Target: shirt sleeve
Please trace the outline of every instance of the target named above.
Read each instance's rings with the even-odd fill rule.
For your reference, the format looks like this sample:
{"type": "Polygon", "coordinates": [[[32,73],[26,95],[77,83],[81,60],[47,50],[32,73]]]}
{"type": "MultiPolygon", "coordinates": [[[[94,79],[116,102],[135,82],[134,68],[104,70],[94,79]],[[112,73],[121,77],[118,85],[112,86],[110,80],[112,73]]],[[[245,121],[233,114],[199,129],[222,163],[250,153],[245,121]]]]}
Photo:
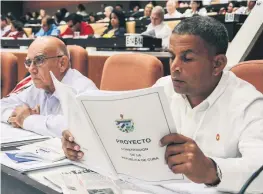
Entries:
{"type": "Polygon", "coordinates": [[[64,32],[60,34],[60,38],[61,37],[65,35],[73,35],[73,32],[68,26],[64,32]]]}
{"type": "Polygon", "coordinates": [[[68,123],[67,125],[66,119],[62,116],[64,115],[49,115],[45,116],[41,115],[31,115],[25,119],[23,124],[23,128],[26,130],[34,132],[41,135],[56,137],[61,137],[62,135],[62,131],[67,129],[68,123]]]}
{"type": "Polygon", "coordinates": [[[59,36],[60,32],[61,31],[57,28],[55,28],[54,30],[53,28],[51,35],[54,36],[59,36]]]}
{"type": "Polygon", "coordinates": [[[227,191],[236,192],[240,190],[243,185],[248,179],[263,163],[263,111],[262,107],[263,101],[262,99],[254,102],[246,109],[244,115],[236,120],[236,126],[240,127],[242,131],[239,140],[238,147],[241,157],[235,158],[222,158],[210,157],[216,162],[220,169],[222,173],[222,178],[221,182],[216,189],[223,191],[227,191]],[[239,123],[243,123],[242,125],[238,124],[239,123]]]}
{"type": "Polygon", "coordinates": [[[17,106],[20,106],[24,104],[27,104],[27,97],[31,90],[29,88],[25,90],[18,94],[13,94],[6,98],[1,99],[0,104],[1,102],[1,121],[6,123],[8,119],[13,111],[17,106]]]}

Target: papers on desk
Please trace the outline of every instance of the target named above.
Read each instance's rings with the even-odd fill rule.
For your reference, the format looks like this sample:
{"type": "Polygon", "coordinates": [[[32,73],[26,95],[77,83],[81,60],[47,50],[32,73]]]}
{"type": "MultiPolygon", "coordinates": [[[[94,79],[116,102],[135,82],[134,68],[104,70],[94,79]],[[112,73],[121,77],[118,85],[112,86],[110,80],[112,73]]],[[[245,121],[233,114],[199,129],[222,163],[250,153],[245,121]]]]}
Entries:
{"type": "MultiPolygon", "coordinates": [[[[19,163],[15,162],[6,155],[6,153],[7,152],[1,152],[0,157],[1,164],[2,164],[8,167],[16,170],[22,172],[26,172],[36,170],[53,167],[58,166],[66,165],[71,163],[68,159],[64,159],[60,161],[54,162],[50,162],[32,161],[19,163]]],[[[8,151],[7,153],[13,153],[13,154],[17,153],[17,150],[13,151],[8,151]]]]}
{"type": "Polygon", "coordinates": [[[58,138],[53,138],[48,140],[31,144],[19,147],[20,150],[19,151],[16,155],[16,157],[21,158],[38,161],[40,161],[55,162],[66,158],[62,148],[62,144],[60,139],[58,138]]]}
{"type": "Polygon", "coordinates": [[[31,143],[45,140],[49,138],[48,136],[43,136],[36,134],[32,132],[17,128],[14,128],[10,125],[5,123],[1,123],[1,148],[10,147],[14,147],[24,145],[31,143]]]}

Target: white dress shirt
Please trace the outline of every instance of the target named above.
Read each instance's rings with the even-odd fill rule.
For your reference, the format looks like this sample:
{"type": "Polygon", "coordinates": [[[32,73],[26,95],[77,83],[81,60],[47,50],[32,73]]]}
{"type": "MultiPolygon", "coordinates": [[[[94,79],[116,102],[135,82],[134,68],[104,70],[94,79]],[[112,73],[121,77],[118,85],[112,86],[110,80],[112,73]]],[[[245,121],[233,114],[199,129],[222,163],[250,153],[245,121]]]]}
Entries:
{"type": "Polygon", "coordinates": [[[168,13],[164,15],[165,20],[166,19],[175,18],[180,18],[184,15],[183,14],[179,12],[176,10],[171,14],[168,13]]]}
{"type": "Polygon", "coordinates": [[[235,14],[248,15],[249,15],[252,10],[249,10],[248,7],[245,7],[243,6],[241,7],[235,11],[235,14]]]}
{"type": "Polygon", "coordinates": [[[1,38],[4,34],[5,36],[5,33],[11,30],[11,25],[9,25],[5,26],[2,30],[1,28],[1,38]]]}
{"type": "MultiPolygon", "coordinates": [[[[10,97],[1,99],[1,121],[6,122],[16,106],[20,106],[26,104],[31,108],[33,108],[40,104],[40,115],[35,114],[28,117],[24,120],[23,127],[26,130],[32,131],[42,135],[61,136],[63,130],[67,129],[67,122],[63,116],[62,111],[58,97],[55,92],[52,94],[50,94],[41,89],[36,88],[33,84],[31,86],[20,93],[11,95],[10,97]]],[[[72,69],[69,69],[63,78],[61,82],[68,85],[72,87],[79,93],[89,90],[96,90],[97,88],[93,82],[89,79],[76,70],[72,69]]]]}
{"type": "Polygon", "coordinates": [[[259,92],[250,84],[238,78],[231,71],[225,71],[219,83],[210,96],[197,106],[192,108],[185,96],[174,92],[172,81],[170,76],[159,79],[154,86],[164,86],[165,91],[171,106],[171,110],[178,132],[196,141],[197,144],[204,153],[215,161],[221,170],[222,174],[222,180],[217,189],[225,191],[238,191],[253,172],[263,164],[263,95],[259,92]]]}
{"type": "Polygon", "coordinates": [[[162,39],[162,47],[164,48],[168,48],[169,44],[169,40],[172,33],[172,31],[168,25],[163,22],[162,23],[156,26],[154,26],[151,24],[149,24],[146,31],[141,34],[146,34],[150,33],[149,34],[153,31],[154,31],[155,37],[158,38],[162,39]]]}
{"type": "Polygon", "coordinates": [[[193,12],[192,9],[187,9],[183,15],[183,17],[191,17],[195,14],[197,14],[201,16],[207,16],[207,10],[205,8],[201,8],[199,11],[193,12]]]}

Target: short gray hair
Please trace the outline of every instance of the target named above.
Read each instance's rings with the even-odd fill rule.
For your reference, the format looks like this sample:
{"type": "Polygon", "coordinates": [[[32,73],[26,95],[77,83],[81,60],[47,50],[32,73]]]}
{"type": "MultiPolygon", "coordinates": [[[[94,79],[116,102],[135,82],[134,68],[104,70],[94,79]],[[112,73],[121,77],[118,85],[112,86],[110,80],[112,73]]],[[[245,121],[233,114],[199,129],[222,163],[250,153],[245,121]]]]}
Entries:
{"type": "Polygon", "coordinates": [[[228,46],[228,33],[226,27],[222,23],[215,19],[207,16],[192,16],[194,17],[184,19],[175,27],[172,33],[175,34],[181,35],[185,35],[185,34],[198,36],[204,40],[208,45],[212,46],[216,50],[216,54],[226,54],[226,53],[228,46]]]}
{"type": "Polygon", "coordinates": [[[160,6],[156,6],[152,9],[152,13],[156,13],[159,14],[163,21],[165,12],[164,9],[160,6]]]}
{"type": "Polygon", "coordinates": [[[105,10],[108,9],[112,12],[113,11],[113,7],[112,6],[109,6],[105,7],[105,10]]]}

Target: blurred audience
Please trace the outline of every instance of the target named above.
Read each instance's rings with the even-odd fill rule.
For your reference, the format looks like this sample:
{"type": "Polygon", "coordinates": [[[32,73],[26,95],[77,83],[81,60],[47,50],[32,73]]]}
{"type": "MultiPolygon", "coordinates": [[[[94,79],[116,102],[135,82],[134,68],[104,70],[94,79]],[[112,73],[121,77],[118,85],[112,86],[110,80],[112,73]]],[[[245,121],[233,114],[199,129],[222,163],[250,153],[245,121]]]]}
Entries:
{"type": "Polygon", "coordinates": [[[65,25],[67,23],[62,19],[64,19],[60,11],[58,12],[56,12],[54,18],[54,22],[57,26],[61,25],[65,25]]]}
{"type": "Polygon", "coordinates": [[[11,37],[15,39],[25,37],[27,37],[26,33],[25,33],[23,28],[23,24],[19,21],[18,21],[15,20],[11,22],[11,29],[4,34],[3,37],[11,37]]]}
{"type": "Polygon", "coordinates": [[[40,13],[38,17],[38,19],[42,20],[46,15],[46,11],[44,9],[40,9],[40,12],[38,13],[40,13]]]}
{"type": "Polygon", "coordinates": [[[84,16],[87,16],[88,14],[86,11],[86,10],[83,4],[79,4],[77,7],[77,14],[84,16]]]}
{"type": "Polygon", "coordinates": [[[124,35],[126,32],[126,27],[125,16],[123,12],[118,10],[113,10],[110,17],[110,22],[108,28],[103,32],[102,37],[107,38],[117,37],[124,36],[124,35]]]}
{"type": "Polygon", "coordinates": [[[144,9],[144,16],[140,18],[140,20],[145,19],[146,19],[150,18],[153,7],[153,5],[151,4],[147,4],[144,9]]]}
{"type": "Polygon", "coordinates": [[[35,35],[36,37],[41,36],[59,36],[60,32],[60,31],[54,23],[54,21],[50,16],[46,16],[42,19],[41,23],[41,27],[42,26],[40,30],[35,35]]]}
{"type": "Polygon", "coordinates": [[[113,11],[113,7],[112,6],[109,6],[105,7],[105,11],[104,9],[105,13],[104,11],[105,18],[97,21],[99,23],[103,23],[110,22],[111,11],[112,12],[113,11]]]}
{"type": "Polygon", "coordinates": [[[6,16],[2,15],[1,18],[1,37],[7,33],[7,32],[11,30],[11,26],[12,25],[8,24],[6,16]]]}
{"type": "Polygon", "coordinates": [[[122,11],[123,11],[123,5],[119,4],[118,3],[115,7],[115,10],[122,11]]]}
{"type": "Polygon", "coordinates": [[[39,14],[36,10],[35,12],[32,12],[32,16],[33,20],[37,20],[39,16],[39,14]]]}
{"type": "Polygon", "coordinates": [[[70,13],[68,11],[66,8],[61,8],[60,10],[63,20],[67,17],[68,17],[70,13]]]}
{"type": "Polygon", "coordinates": [[[89,16],[89,23],[96,23],[96,17],[92,12],[89,16]]]}
{"type": "Polygon", "coordinates": [[[169,39],[171,35],[172,31],[168,25],[163,22],[164,18],[164,9],[160,6],[155,6],[152,11],[151,16],[151,22],[148,26],[146,31],[142,33],[142,35],[153,36],[151,37],[161,38],[162,40],[162,47],[164,48],[168,48],[169,43],[169,39]]]}
{"type": "Polygon", "coordinates": [[[245,7],[243,6],[238,9],[235,13],[238,14],[249,15],[254,7],[256,3],[256,0],[248,0],[247,3],[247,7],[245,7]]]}
{"type": "Polygon", "coordinates": [[[93,35],[94,33],[94,31],[92,27],[87,23],[83,21],[83,17],[82,16],[75,13],[71,13],[66,19],[67,24],[68,26],[65,32],[61,33],[60,36],[62,37],[66,35],[74,35],[74,32],[79,32],[79,35],[82,36],[89,35],[93,35]]]}
{"type": "Polygon", "coordinates": [[[187,9],[183,15],[185,17],[193,17],[191,16],[195,15],[207,16],[207,11],[203,6],[203,2],[201,1],[191,0],[190,5],[191,9],[187,9]]]}
{"type": "Polygon", "coordinates": [[[167,11],[168,13],[164,15],[164,18],[167,19],[174,18],[178,18],[182,17],[182,13],[181,13],[176,10],[177,4],[178,3],[174,0],[168,0],[166,4],[167,11]]]}

